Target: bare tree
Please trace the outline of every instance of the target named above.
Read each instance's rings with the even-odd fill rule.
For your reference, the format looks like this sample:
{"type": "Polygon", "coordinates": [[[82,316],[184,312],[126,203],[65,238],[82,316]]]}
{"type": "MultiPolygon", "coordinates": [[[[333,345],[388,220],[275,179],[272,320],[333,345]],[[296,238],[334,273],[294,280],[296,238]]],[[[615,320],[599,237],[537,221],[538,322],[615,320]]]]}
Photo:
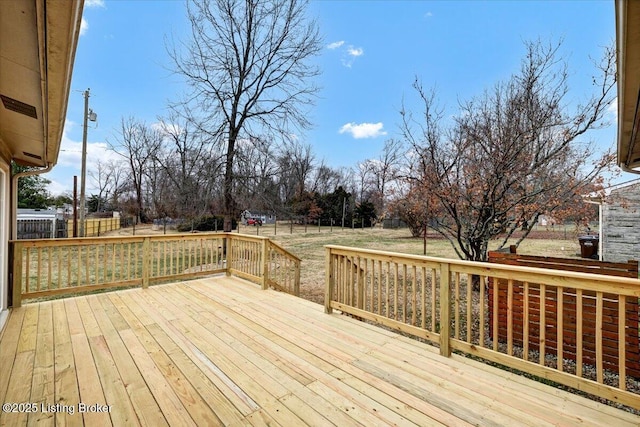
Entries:
{"type": "Polygon", "coordinates": [[[373,182],[374,190],[373,199],[377,212],[382,215],[385,213],[386,203],[389,196],[389,186],[398,178],[404,147],[401,140],[390,139],[386,141],[379,158],[372,162],[373,182]]]}
{"type": "Polygon", "coordinates": [[[185,52],[179,52],[174,45],[168,49],[178,73],[185,77],[191,91],[188,97],[196,105],[199,112],[198,123],[214,137],[226,142],[224,182],[224,230],[230,231],[232,218],[236,209],[234,197],[234,165],[237,141],[268,133],[289,134],[291,125],[303,129],[310,125],[306,109],[312,102],[317,89],[308,80],[319,72],[308,60],[320,52],[321,44],[317,24],[305,17],[306,0],[196,0],[187,2],[187,13],[191,26],[191,36],[189,42],[183,45],[185,52]]]}
{"type": "Polygon", "coordinates": [[[132,117],[122,118],[118,136],[116,138],[115,144],[110,144],[112,149],[117,153],[123,157],[128,167],[128,177],[130,182],[130,186],[134,194],[136,216],[138,220],[145,221],[144,186],[144,182],[150,162],[152,161],[154,155],[161,145],[161,136],[158,132],[132,117]]]}
{"type": "Polygon", "coordinates": [[[200,132],[191,122],[180,117],[176,112],[172,112],[168,117],[160,119],[158,126],[163,142],[162,149],[157,151],[154,155],[154,161],[162,170],[162,174],[156,174],[155,182],[166,189],[164,196],[155,203],[159,206],[164,206],[162,214],[190,219],[203,214],[209,209],[214,197],[208,189],[208,181],[221,180],[221,158],[214,153],[214,145],[207,139],[207,135],[200,132]]]}
{"type": "Polygon", "coordinates": [[[516,246],[528,235],[541,214],[551,214],[576,201],[611,160],[610,152],[599,157],[594,155],[593,146],[580,140],[587,131],[601,126],[607,108],[614,96],[615,78],[615,53],[613,48],[607,49],[601,62],[597,64],[599,76],[593,78],[594,94],[584,103],[571,108],[568,99],[567,65],[558,58],[560,45],[545,45],[540,42],[527,43],[520,72],[481,96],[463,104],[451,127],[445,130],[442,125],[443,112],[436,106],[434,93],[425,91],[417,81],[414,85],[423,102],[424,109],[418,121],[408,111],[402,111],[404,136],[414,149],[413,173],[409,177],[411,185],[425,188],[433,201],[429,208],[437,231],[447,238],[461,258],[485,261],[490,239],[501,236],[501,248],[519,228],[522,232],[516,246]]]}
{"type": "Polygon", "coordinates": [[[356,202],[360,203],[370,198],[372,191],[372,186],[376,165],[374,160],[366,160],[356,164],[353,175],[355,179],[356,191],[357,199],[356,197],[356,202]]]}
{"type": "Polygon", "coordinates": [[[323,195],[333,192],[339,186],[345,184],[344,171],[341,169],[336,169],[326,165],[322,160],[319,165],[315,167],[315,169],[309,191],[323,195]]]}
{"type": "Polygon", "coordinates": [[[120,206],[120,195],[124,192],[128,178],[127,166],[125,162],[121,160],[115,160],[111,159],[106,164],[106,169],[108,169],[109,183],[105,190],[105,195],[107,200],[114,209],[120,206]]]}
{"type": "Polygon", "coordinates": [[[111,175],[113,171],[108,165],[107,163],[99,159],[96,162],[94,167],[87,171],[87,173],[98,190],[97,198],[98,204],[96,211],[100,212],[102,207],[101,202],[107,198],[109,194],[109,189],[112,184],[111,175]]]}

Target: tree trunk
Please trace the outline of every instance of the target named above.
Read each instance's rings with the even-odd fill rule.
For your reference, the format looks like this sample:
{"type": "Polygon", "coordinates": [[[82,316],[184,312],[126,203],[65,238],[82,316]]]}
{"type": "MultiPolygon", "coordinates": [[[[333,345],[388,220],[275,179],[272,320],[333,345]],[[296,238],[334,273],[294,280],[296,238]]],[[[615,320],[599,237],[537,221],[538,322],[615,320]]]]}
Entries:
{"type": "Polygon", "coordinates": [[[228,146],[225,165],[225,170],[223,192],[224,202],[223,209],[224,207],[224,212],[223,232],[232,232],[232,220],[234,212],[233,182],[233,165],[235,150],[236,132],[230,131],[228,142],[228,146]]]}

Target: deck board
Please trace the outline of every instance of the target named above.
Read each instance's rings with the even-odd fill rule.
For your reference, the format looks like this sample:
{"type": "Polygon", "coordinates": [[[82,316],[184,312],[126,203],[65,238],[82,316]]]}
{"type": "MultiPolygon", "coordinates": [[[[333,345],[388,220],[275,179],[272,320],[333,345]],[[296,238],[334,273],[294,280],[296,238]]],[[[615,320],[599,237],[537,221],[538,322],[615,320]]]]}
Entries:
{"type": "Polygon", "coordinates": [[[110,413],[48,413],[22,414],[0,413],[0,425],[23,425],[28,422],[46,425],[119,425],[332,426],[399,425],[403,426],[482,425],[550,425],[639,426],[640,417],[456,355],[446,359],[438,354],[437,349],[383,329],[337,314],[327,316],[319,305],[274,291],[267,291],[242,280],[225,276],[32,304],[13,311],[0,340],[0,398],[5,402],[58,403],[77,407],[77,403],[111,405],[110,413]]]}

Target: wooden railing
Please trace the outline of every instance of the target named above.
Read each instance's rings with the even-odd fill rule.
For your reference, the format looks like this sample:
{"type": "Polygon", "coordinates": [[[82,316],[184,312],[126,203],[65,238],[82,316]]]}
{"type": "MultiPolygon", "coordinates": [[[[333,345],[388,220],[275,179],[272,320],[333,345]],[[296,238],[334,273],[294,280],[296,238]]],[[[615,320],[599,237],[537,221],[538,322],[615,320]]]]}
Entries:
{"type": "Polygon", "coordinates": [[[627,301],[640,299],[640,281],[635,279],[525,267],[454,260],[335,246],[326,246],[326,278],[325,311],[330,314],[335,309],[439,345],[441,354],[448,357],[453,350],[475,356],[629,406],[640,409],[640,394],[627,388],[627,381],[640,381],[627,376],[624,362],[628,344],[625,338],[627,301]],[[603,358],[603,340],[616,340],[620,363],[617,372],[607,371],[603,358]],[[515,281],[524,283],[523,309],[519,314],[513,311],[515,294],[515,281]],[[514,340],[514,316],[522,316],[524,339],[514,340]],[[575,361],[564,358],[564,345],[574,340],[577,356],[575,361]],[[587,343],[595,349],[595,364],[586,363],[582,353],[587,343]],[[574,325],[563,325],[565,307],[575,306],[574,325]],[[551,293],[556,301],[554,314],[549,317],[549,310],[539,310],[551,293]],[[493,311],[490,316],[487,299],[489,286],[493,286],[493,311]],[[552,334],[557,344],[554,349],[546,345],[546,338],[552,334]],[[499,341],[498,331],[506,328],[506,342],[499,341]],[[499,281],[507,281],[506,289],[497,289],[499,281]],[[582,328],[591,322],[595,318],[595,328],[582,328]],[[611,306],[616,307],[616,317],[611,317],[611,306]],[[506,304],[499,304],[498,298],[506,298],[506,304]],[[536,341],[535,349],[530,343],[536,341]]]}
{"type": "Polygon", "coordinates": [[[171,281],[221,273],[233,274],[259,283],[265,288],[269,286],[297,295],[299,288],[299,269],[300,259],[270,242],[268,238],[227,233],[196,233],[167,235],[93,238],[18,240],[10,242],[12,297],[12,307],[18,307],[24,299],[45,297],[119,287],[138,286],[146,287],[153,283],[171,281]],[[278,256],[270,255],[278,251],[278,256]]]}

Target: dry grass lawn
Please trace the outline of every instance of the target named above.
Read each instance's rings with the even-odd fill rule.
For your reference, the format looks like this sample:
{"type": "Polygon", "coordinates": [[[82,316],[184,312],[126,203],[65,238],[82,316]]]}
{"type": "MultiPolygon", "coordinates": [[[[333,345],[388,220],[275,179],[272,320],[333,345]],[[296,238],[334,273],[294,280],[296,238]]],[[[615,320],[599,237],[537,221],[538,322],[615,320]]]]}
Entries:
{"type": "MultiPolygon", "coordinates": [[[[408,229],[389,230],[380,228],[357,229],[334,227],[324,227],[310,226],[306,227],[298,225],[292,226],[288,223],[278,223],[278,225],[250,226],[240,226],[240,233],[254,235],[268,236],[302,259],[301,274],[301,297],[322,304],[324,300],[324,246],[331,244],[422,255],[423,251],[423,239],[413,238],[408,229]]],[[[524,241],[518,249],[518,253],[534,255],[562,257],[579,257],[580,248],[575,230],[570,226],[548,230],[543,227],[533,231],[531,236],[524,241]]],[[[458,258],[448,241],[433,233],[428,235],[427,244],[427,256],[447,258],[458,258]]],[[[146,235],[163,233],[162,229],[154,229],[149,226],[138,226],[135,234],[146,235]]],[[[126,228],[109,233],[109,235],[132,235],[132,228],[126,228]]],[[[491,241],[490,249],[496,249],[501,240],[491,241]]],[[[166,233],[176,233],[168,229],[166,233]]]]}

